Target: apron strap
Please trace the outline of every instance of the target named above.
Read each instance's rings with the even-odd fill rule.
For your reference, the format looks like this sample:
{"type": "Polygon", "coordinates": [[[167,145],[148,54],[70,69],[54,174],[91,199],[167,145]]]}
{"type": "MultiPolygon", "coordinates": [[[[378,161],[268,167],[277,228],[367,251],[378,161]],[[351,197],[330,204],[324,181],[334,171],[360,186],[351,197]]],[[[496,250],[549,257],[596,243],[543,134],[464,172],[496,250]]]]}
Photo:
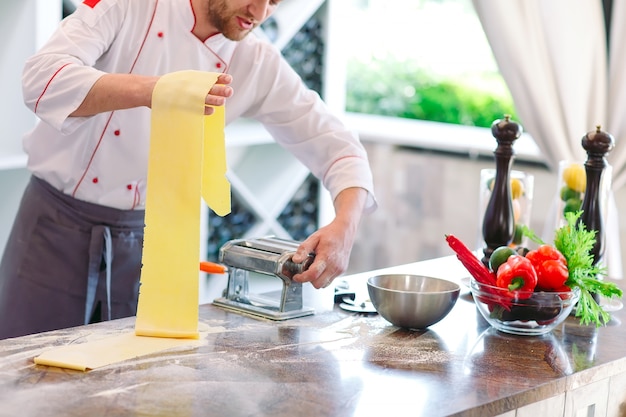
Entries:
{"type": "Polygon", "coordinates": [[[101,269],[103,262],[106,269],[107,314],[108,320],[111,320],[111,267],[113,255],[112,252],[112,242],[110,229],[108,226],[96,225],[91,229],[91,238],[89,250],[89,260],[84,321],[85,325],[89,324],[93,311],[101,269]]]}
{"type": "Polygon", "coordinates": [[[111,319],[111,268],[113,255],[112,252],[112,241],[110,229],[108,226],[105,226],[104,231],[104,242],[105,244],[104,259],[106,266],[106,282],[107,304],[107,317],[109,322],[111,319]]]}

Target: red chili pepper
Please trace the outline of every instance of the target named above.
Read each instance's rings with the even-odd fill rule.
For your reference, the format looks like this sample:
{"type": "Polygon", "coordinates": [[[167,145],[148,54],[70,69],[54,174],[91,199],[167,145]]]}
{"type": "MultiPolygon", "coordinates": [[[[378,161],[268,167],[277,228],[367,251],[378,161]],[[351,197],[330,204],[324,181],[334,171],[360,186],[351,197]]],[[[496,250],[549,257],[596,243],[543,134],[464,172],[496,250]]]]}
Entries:
{"type": "Polygon", "coordinates": [[[554,247],[549,245],[542,245],[536,249],[529,252],[526,257],[532,264],[536,271],[538,280],[537,287],[542,290],[549,291],[554,291],[562,288],[569,277],[569,272],[566,259],[561,252],[554,247]]]}
{"type": "Polygon", "coordinates": [[[495,285],[495,276],[473,253],[465,244],[453,235],[445,235],[446,240],[451,249],[456,253],[457,257],[472,276],[480,283],[490,285],[495,285]]]}
{"type": "Polygon", "coordinates": [[[510,310],[510,303],[508,299],[503,299],[502,295],[496,287],[496,282],[495,274],[486,267],[462,241],[452,235],[445,235],[446,240],[451,249],[456,253],[458,259],[464,266],[476,281],[484,285],[480,288],[487,293],[492,294],[495,302],[488,299],[482,299],[479,296],[478,299],[486,304],[494,305],[496,304],[502,306],[505,310],[510,310]]]}
{"type": "Polygon", "coordinates": [[[537,275],[531,262],[527,258],[517,255],[513,255],[508,258],[506,262],[499,266],[496,278],[496,285],[507,290],[508,295],[514,298],[523,299],[530,298],[537,284],[537,275]]]}

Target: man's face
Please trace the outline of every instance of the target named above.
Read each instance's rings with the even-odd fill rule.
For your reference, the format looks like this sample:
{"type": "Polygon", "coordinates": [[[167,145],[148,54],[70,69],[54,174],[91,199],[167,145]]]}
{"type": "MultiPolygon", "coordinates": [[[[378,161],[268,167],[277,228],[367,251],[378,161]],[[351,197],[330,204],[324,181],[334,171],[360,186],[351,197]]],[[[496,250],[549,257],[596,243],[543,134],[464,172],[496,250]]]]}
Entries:
{"type": "Polygon", "coordinates": [[[227,38],[236,41],[242,40],[246,36],[256,27],[268,18],[274,11],[280,0],[209,0],[209,6],[208,19],[213,26],[227,38]]]}

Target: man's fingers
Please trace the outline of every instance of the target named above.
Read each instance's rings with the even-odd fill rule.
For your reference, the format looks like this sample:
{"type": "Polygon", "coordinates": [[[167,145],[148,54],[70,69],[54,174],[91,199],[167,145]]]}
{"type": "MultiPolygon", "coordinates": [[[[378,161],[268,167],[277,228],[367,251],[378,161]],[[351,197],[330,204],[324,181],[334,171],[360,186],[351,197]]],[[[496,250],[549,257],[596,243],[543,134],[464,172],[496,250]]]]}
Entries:
{"type": "MultiPolygon", "coordinates": [[[[231,87],[227,85],[216,84],[215,83],[209,92],[207,96],[207,100],[218,98],[226,98],[232,96],[233,91],[232,87],[231,87]]],[[[209,104],[208,101],[207,104],[209,104]]]]}
{"type": "Polygon", "coordinates": [[[217,83],[215,84],[230,84],[232,81],[232,76],[229,74],[222,74],[218,76],[217,83]]]}
{"type": "Polygon", "coordinates": [[[233,90],[231,86],[221,85],[215,84],[211,89],[205,99],[205,115],[209,115],[213,114],[214,110],[211,106],[222,106],[226,103],[226,98],[232,96],[233,90]]]}

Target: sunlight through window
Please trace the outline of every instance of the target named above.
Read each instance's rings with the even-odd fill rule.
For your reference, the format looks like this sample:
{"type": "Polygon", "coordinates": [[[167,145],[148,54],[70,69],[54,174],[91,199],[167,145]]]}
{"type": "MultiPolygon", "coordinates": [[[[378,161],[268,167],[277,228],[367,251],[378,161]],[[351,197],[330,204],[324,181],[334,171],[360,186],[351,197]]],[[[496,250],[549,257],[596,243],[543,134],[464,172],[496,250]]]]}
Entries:
{"type": "Polygon", "coordinates": [[[347,58],[346,111],[351,112],[487,127],[496,119],[515,112],[510,94],[499,72],[488,42],[470,0],[394,0],[392,7],[388,0],[351,0],[349,7],[351,38],[357,40],[349,45],[347,58]]]}

